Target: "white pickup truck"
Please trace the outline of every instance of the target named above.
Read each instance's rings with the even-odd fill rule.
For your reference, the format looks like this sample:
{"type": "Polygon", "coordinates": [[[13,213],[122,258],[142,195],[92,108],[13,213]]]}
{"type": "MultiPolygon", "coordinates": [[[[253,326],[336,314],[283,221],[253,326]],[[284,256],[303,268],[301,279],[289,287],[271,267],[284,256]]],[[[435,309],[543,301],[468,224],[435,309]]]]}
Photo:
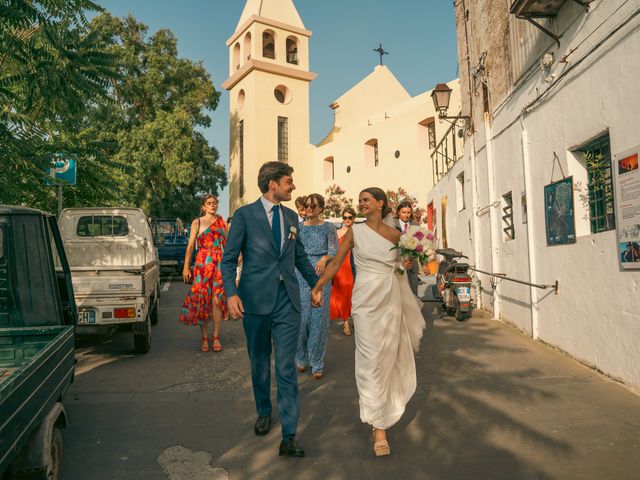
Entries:
{"type": "Polygon", "coordinates": [[[159,285],[160,270],[157,251],[148,219],[142,210],[133,208],[68,208],[61,213],[59,224],[72,276],[73,288],[78,311],[77,334],[104,334],[112,332],[116,327],[129,326],[133,332],[135,350],[139,353],[147,353],[151,346],[151,326],[156,324],[158,319],[159,285]]]}

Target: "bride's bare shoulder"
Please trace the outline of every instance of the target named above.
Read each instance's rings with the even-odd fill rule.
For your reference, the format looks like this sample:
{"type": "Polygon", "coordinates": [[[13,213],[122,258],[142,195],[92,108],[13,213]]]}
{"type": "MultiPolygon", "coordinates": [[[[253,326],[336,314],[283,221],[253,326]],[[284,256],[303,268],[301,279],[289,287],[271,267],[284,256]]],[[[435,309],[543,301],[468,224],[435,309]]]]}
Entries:
{"type": "Polygon", "coordinates": [[[401,232],[395,228],[388,225],[384,224],[385,229],[384,230],[385,232],[385,236],[390,239],[393,243],[397,243],[400,240],[401,232]]]}

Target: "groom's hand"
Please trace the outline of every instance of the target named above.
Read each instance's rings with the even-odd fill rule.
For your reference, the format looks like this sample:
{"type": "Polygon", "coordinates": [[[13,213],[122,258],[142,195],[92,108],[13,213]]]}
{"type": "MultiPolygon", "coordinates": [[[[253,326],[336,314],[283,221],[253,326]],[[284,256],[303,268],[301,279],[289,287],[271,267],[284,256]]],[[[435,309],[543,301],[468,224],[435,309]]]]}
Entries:
{"type": "Polygon", "coordinates": [[[244,313],[244,308],[241,300],[238,295],[233,295],[227,299],[228,308],[230,313],[233,318],[242,318],[244,313]]]}

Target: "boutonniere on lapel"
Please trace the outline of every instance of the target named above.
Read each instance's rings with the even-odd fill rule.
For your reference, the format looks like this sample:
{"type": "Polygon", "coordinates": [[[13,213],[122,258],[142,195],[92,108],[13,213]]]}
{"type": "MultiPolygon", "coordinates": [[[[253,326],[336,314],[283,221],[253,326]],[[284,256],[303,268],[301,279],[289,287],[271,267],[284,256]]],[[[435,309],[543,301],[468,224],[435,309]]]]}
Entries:
{"type": "Polygon", "coordinates": [[[290,232],[288,238],[290,240],[294,240],[297,238],[297,234],[298,232],[296,227],[295,226],[291,226],[290,228],[290,232]]]}

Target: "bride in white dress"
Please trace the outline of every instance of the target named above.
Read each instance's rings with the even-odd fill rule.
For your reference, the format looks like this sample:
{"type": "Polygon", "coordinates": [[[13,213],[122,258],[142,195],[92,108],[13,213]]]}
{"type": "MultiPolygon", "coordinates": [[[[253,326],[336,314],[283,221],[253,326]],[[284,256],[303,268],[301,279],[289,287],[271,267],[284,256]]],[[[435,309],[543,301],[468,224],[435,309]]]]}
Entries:
{"type": "MultiPolygon", "coordinates": [[[[360,415],[362,422],[372,425],[374,437],[374,452],[377,456],[388,455],[390,450],[385,431],[400,419],[408,402],[416,391],[416,372],[414,354],[418,349],[425,325],[420,309],[420,302],[412,293],[406,276],[395,272],[398,262],[398,250],[390,250],[398,243],[401,233],[382,219],[389,213],[386,194],[380,189],[374,187],[363,190],[359,196],[359,210],[366,218],[366,222],[354,225],[346,235],[334,260],[329,263],[320,279],[311,292],[313,305],[321,305],[321,287],[332,279],[348,252],[352,249],[356,273],[352,299],[352,317],[354,322],[356,347],[355,356],[356,381],[359,395],[360,415]]],[[[412,260],[403,260],[403,264],[408,270],[411,266],[412,260]]]]}

